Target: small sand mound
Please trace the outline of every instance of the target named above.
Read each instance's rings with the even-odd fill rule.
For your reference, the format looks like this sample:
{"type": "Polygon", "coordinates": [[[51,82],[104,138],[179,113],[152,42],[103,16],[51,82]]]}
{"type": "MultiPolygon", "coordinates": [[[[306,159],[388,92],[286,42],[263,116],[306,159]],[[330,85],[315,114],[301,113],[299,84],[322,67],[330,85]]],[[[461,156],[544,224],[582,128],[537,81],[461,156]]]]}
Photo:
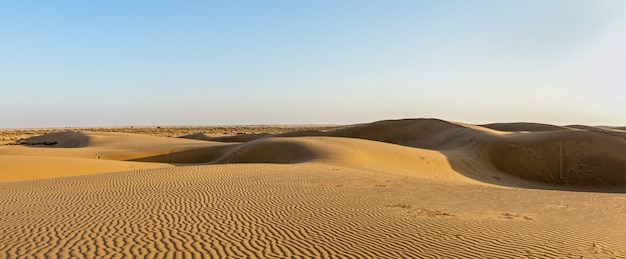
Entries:
{"type": "Polygon", "coordinates": [[[221,158],[214,161],[214,163],[220,164],[233,163],[272,163],[289,164],[305,162],[315,158],[315,154],[312,152],[305,146],[298,143],[281,138],[272,138],[270,139],[262,139],[244,144],[221,158]]]}
{"type": "Polygon", "coordinates": [[[21,143],[28,145],[45,145],[57,147],[62,148],[76,148],[85,147],[89,145],[89,137],[81,132],[59,132],[57,133],[51,133],[39,136],[32,137],[22,140],[21,143]]]}

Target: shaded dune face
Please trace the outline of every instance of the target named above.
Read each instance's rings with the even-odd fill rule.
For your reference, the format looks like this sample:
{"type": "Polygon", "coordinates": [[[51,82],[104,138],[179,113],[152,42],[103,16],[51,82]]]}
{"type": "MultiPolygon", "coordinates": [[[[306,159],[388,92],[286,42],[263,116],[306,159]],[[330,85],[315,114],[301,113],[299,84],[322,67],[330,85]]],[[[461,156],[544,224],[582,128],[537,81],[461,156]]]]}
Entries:
{"type": "Polygon", "coordinates": [[[452,149],[464,144],[479,135],[483,135],[488,133],[480,131],[473,130],[464,126],[441,120],[435,119],[406,119],[404,120],[394,120],[382,121],[341,130],[335,131],[327,134],[333,136],[358,138],[384,142],[413,147],[438,150],[452,149]]]}
{"type": "Polygon", "coordinates": [[[52,133],[33,137],[23,140],[23,143],[28,145],[32,144],[36,145],[39,144],[48,143],[52,144],[51,146],[62,148],[76,148],[85,147],[89,146],[90,138],[83,133],[79,132],[60,132],[58,133],[52,133]]]}
{"type": "Polygon", "coordinates": [[[353,168],[398,172],[403,174],[462,179],[458,176],[489,183],[519,187],[520,179],[530,187],[563,189],[588,188],[621,192],[626,190],[626,133],[618,128],[608,128],[573,126],[564,127],[532,123],[503,123],[478,126],[433,119],[406,119],[401,120],[390,120],[358,125],[333,131],[298,131],[273,135],[261,134],[212,137],[202,134],[187,135],[180,138],[170,138],[125,134],[103,134],[70,132],[50,134],[26,139],[32,142],[56,142],[54,146],[34,147],[43,150],[40,154],[87,158],[98,152],[99,158],[113,160],[183,164],[273,163],[290,164],[320,161],[353,168]]]}
{"type": "Polygon", "coordinates": [[[609,187],[626,187],[626,141],[618,137],[593,131],[553,131],[538,133],[515,135],[500,140],[489,145],[485,153],[492,165],[501,172],[531,181],[570,186],[609,187]]]}
{"type": "Polygon", "coordinates": [[[345,137],[358,138],[390,143],[411,147],[418,148],[441,151],[466,149],[472,153],[475,153],[475,149],[497,140],[510,133],[490,129],[479,126],[444,121],[436,119],[405,119],[407,120],[389,121],[383,121],[328,133],[326,135],[345,137]]]}
{"type": "Polygon", "coordinates": [[[195,164],[210,163],[237,149],[240,145],[237,144],[233,145],[224,145],[204,146],[194,147],[182,150],[168,150],[152,156],[141,157],[129,160],[127,161],[148,162],[182,164],[195,164]]]}
{"type": "Polygon", "coordinates": [[[218,164],[237,163],[269,163],[290,164],[306,162],[314,159],[317,155],[306,146],[300,143],[279,138],[274,138],[254,141],[241,146],[218,159],[211,162],[218,164]]]}

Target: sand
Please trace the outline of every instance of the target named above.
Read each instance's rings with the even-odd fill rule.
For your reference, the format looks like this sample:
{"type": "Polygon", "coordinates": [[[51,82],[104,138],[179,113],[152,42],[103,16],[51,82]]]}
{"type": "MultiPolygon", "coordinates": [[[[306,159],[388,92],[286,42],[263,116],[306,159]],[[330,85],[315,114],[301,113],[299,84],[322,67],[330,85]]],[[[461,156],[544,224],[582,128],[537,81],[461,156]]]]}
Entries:
{"type": "Polygon", "coordinates": [[[180,138],[113,132],[60,132],[24,139],[22,145],[0,145],[0,253],[0,257],[36,256],[87,257],[181,257],[195,255],[240,258],[460,258],[626,258],[626,131],[618,127],[560,126],[526,123],[474,125],[431,119],[384,121],[326,130],[307,129],[276,133],[258,132],[228,136],[202,133],[187,134],[180,138]]]}

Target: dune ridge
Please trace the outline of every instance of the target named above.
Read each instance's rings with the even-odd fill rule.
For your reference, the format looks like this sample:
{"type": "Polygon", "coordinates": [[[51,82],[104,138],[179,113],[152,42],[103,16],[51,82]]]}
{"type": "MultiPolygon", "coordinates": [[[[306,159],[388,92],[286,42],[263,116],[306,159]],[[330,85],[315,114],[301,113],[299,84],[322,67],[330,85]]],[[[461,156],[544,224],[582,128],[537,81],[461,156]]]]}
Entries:
{"type": "MultiPolygon", "coordinates": [[[[611,189],[615,191],[624,191],[626,187],[626,142],[621,133],[598,130],[594,127],[584,129],[522,123],[507,128],[515,132],[505,132],[486,127],[456,123],[433,119],[404,120],[382,121],[328,132],[296,133],[291,135],[309,138],[322,136],[335,139],[329,139],[324,147],[330,148],[341,138],[353,138],[401,145],[414,148],[413,159],[410,154],[403,160],[414,160],[415,164],[404,167],[404,171],[425,172],[419,165],[419,152],[432,151],[438,152],[446,157],[450,166],[442,171],[459,173],[474,179],[491,183],[508,185],[521,183],[517,179],[527,180],[535,184],[552,186],[552,188],[574,189],[578,187],[585,188],[611,189]],[[501,181],[505,177],[510,181],[501,181]]],[[[332,157],[341,157],[339,153],[326,150],[307,154],[288,148],[283,150],[277,147],[274,138],[282,138],[281,143],[302,149],[306,149],[310,146],[295,138],[273,137],[263,135],[238,147],[229,157],[231,162],[246,162],[289,163],[307,161],[328,152],[333,153],[332,157]],[[283,154],[290,154],[293,160],[286,159],[271,160],[272,154],[279,156],[283,154]],[[264,148],[257,148],[263,143],[274,143],[264,148]],[[254,147],[255,152],[239,152],[254,147]],[[263,154],[266,159],[260,159],[256,154],[263,154]],[[304,154],[300,158],[297,154],[304,154]]],[[[383,149],[380,142],[378,147],[359,148],[363,143],[342,143],[343,147],[355,147],[344,149],[343,154],[383,149]]],[[[374,155],[382,158],[391,157],[398,152],[388,150],[374,155]]],[[[375,168],[398,163],[386,163],[380,161],[369,166],[375,168]]],[[[364,162],[356,162],[351,165],[357,167],[364,162]]],[[[225,163],[229,160],[222,159],[216,162],[225,163]]],[[[423,160],[432,161],[437,160],[431,157],[423,160]]]]}
{"type": "Polygon", "coordinates": [[[339,164],[348,167],[407,173],[419,177],[432,176],[431,172],[438,171],[441,179],[453,178],[458,179],[467,178],[493,184],[513,186],[538,187],[569,189],[583,188],[614,191],[624,191],[626,187],[626,132],[604,130],[594,127],[563,127],[532,123],[494,124],[479,126],[433,119],[406,119],[382,121],[327,131],[300,131],[276,134],[244,134],[227,137],[211,137],[201,133],[174,138],[168,138],[122,133],[86,133],[74,132],[56,133],[30,138],[24,141],[59,143],[53,146],[22,147],[0,150],[0,154],[21,155],[54,156],[177,164],[274,163],[292,164],[320,160],[339,164]]]}

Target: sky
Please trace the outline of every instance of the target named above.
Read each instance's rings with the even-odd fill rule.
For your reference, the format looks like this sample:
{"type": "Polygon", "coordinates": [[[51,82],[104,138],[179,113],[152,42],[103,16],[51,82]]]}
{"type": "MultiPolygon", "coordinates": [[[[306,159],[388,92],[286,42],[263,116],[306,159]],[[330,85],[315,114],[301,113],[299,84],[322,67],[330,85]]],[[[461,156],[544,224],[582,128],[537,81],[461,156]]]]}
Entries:
{"type": "Polygon", "coordinates": [[[328,124],[346,124],[405,118],[434,118],[469,123],[514,122],[535,122],[561,125],[576,124],[625,126],[626,119],[626,0],[580,0],[370,1],[365,0],[265,1],[157,1],[60,1],[0,0],[0,128],[175,125],[328,124]]]}

